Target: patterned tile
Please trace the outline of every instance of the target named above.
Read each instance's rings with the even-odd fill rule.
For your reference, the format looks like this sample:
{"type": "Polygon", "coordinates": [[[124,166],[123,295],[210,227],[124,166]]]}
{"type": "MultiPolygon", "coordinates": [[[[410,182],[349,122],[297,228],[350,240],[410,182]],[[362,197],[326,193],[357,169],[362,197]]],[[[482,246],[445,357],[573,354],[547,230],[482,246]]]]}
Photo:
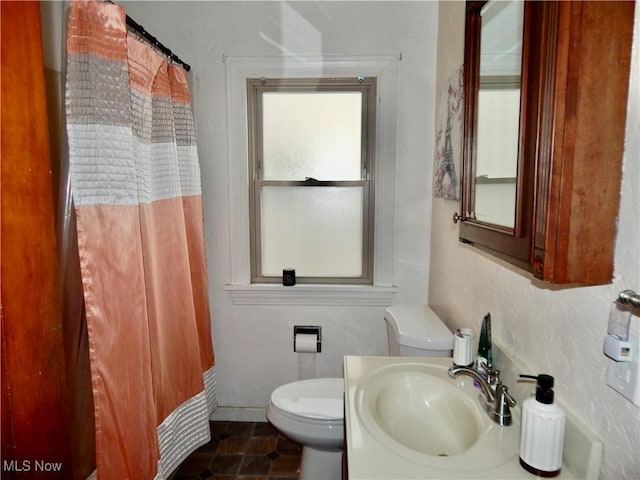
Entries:
{"type": "Polygon", "coordinates": [[[279,431],[269,423],[265,422],[258,422],[260,423],[255,423],[252,435],[254,437],[279,437],[279,431]]]}
{"type": "Polygon", "coordinates": [[[252,434],[254,427],[254,422],[229,422],[227,427],[226,432],[229,436],[250,437],[252,434]]]}
{"type": "Polygon", "coordinates": [[[272,452],[276,449],[277,441],[277,437],[251,437],[246,451],[247,455],[255,455],[259,454],[266,455],[272,452]]]}
{"type": "Polygon", "coordinates": [[[212,456],[210,453],[194,452],[185,460],[179,468],[179,473],[183,475],[197,475],[204,471],[208,469],[210,465],[212,460],[212,456]]]}
{"type": "Polygon", "coordinates": [[[281,435],[270,423],[256,422],[210,422],[212,440],[199,448],[187,458],[169,478],[173,480],[293,480],[298,478],[302,446],[281,435]]]}
{"type": "Polygon", "coordinates": [[[216,454],[223,455],[240,454],[244,454],[246,451],[249,443],[250,437],[230,437],[219,442],[216,454]]]}
{"type": "Polygon", "coordinates": [[[279,453],[283,454],[296,455],[300,456],[302,451],[302,446],[299,444],[281,435],[278,438],[276,449],[279,453]]]}
{"type": "Polygon", "coordinates": [[[300,470],[300,457],[295,455],[282,455],[276,459],[271,461],[271,468],[269,473],[273,475],[287,476],[291,476],[298,477],[300,470]]]}
{"type": "Polygon", "coordinates": [[[263,455],[245,455],[242,465],[240,468],[239,475],[268,475],[271,467],[272,461],[267,457],[263,455]]]}
{"type": "Polygon", "coordinates": [[[213,458],[211,465],[212,472],[217,474],[232,475],[236,475],[242,463],[243,459],[243,455],[224,455],[216,454],[213,458]]]}

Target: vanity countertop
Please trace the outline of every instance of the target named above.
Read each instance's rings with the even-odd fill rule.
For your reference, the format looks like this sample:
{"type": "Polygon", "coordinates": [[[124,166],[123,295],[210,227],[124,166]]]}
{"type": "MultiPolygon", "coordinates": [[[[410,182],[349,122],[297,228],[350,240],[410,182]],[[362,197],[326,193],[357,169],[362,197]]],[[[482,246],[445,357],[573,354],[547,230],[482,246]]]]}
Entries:
{"type": "MultiPolygon", "coordinates": [[[[406,362],[421,363],[447,368],[452,364],[452,359],[448,358],[365,357],[357,356],[345,356],[344,361],[346,448],[348,475],[349,480],[440,479],[450,478],[497,479],[528,479],[539,478],[520,467],[518,453],[520,412],[519,405],[514,410],[514,425],[498,429],[514,429],[510,431],[501,431],[512,445],[508,455],[489,468],[474,468],[468,465],[472,456],[461,454],[458,461],[453,461],[456,456],[446,457],[452,461],[434,460],[439,467],[425,464],[391,449],[371,433],[358,413],[358,387],[371,373],[387,367],[406,362]]],[[[564,462],[558,479],[574,479],[579,478],[570,467],[564,462]]],[[[451,382],[473,382],[467,376],[466,380],[452,378],[451,382]]]]}

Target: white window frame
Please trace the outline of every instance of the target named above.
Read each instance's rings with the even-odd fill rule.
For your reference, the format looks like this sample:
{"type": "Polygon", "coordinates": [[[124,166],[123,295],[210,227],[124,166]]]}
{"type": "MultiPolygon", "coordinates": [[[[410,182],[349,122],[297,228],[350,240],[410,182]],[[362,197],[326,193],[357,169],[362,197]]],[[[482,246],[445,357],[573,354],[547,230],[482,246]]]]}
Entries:
{"type": "Polygon", "coordinates": [[[376,81],[375,77],[341,78],[268,79],[264,78],[249,79],[247,83],[249,136],[250,205],[254,205],[251,212],[252,283],[275,283],[282,282],[282,277],[265,275],[262,270],[263,247],[261,241],[261,187],[266,186],[305,188],[328,187],[338,188],[345,187],[349,188],[358,187],[362,188],[363,208],[362,214],[361,274],[343,277],[329,276],[297,276],[297,283],[373,284],[373,250],[371,246],[374,242],[373,228],[374,224],[374,185],[375,125],[376,81]],[[322,179],[294,180],[266,180],[262,178],[262,147],[264,127],[262,123],[261,110],[263,95],[274,92],[334,93],[348,92],[361,94],[361,139],[360,178],[356,180],[329,180],[322,179]]]}
{"type": "Polygon", "coordinates": [[[246,57],[224,56],[227,79],[228,162],[229,166],[230,280],[225,289],[230,292],[233,304],[365,305],[390,305],[397,288],[393,286],[393,242],[395,182],[397,75],[398,55],[374,56],[308,56],[246,57]],[[375,191],[374,250],[373,285],[299,284],[294,287],[285,287],[281,285],[251,283],[249,200],[247,97],[246,81],[250,78],[326,78],[372,76],[377,77],[376,140],[374,165],[375,191]]]}

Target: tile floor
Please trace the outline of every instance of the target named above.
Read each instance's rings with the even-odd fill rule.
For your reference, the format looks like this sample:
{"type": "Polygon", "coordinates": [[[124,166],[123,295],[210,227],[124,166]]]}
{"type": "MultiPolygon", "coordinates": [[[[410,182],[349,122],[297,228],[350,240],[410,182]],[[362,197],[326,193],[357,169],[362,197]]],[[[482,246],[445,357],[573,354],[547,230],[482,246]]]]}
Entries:
{"type": "Polygon", "coordinates": [[[210,422],[212,439],[189,456],[171,476],[169,480],[289,480],[298,479],[302,447],[282,435],[267,422],[225,422],[210,422]]]}

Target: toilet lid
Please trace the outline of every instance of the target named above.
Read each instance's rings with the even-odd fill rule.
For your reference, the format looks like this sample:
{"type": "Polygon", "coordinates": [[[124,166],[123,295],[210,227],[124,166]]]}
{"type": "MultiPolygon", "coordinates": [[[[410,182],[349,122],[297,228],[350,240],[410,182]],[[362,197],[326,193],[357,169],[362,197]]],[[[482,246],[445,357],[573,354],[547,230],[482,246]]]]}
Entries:
{"type": "Polygon", "coordinates": [[[278,408],[292,414],[309,418],[327,420],[342,420],[344,415],[344,382],[342,378],[323,378],[319,379],[303,380],[284,385],[275,389],[271,396],[271,402],[278,408]]]}

